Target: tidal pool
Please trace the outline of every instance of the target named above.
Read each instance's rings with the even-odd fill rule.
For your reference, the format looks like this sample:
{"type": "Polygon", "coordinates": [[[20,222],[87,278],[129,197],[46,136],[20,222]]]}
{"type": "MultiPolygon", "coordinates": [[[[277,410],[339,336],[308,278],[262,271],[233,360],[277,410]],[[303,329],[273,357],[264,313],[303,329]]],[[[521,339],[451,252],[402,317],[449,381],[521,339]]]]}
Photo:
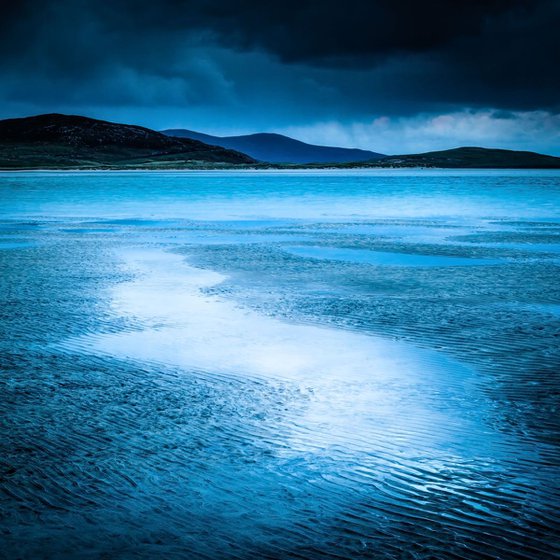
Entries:
{"type": "Polygon", "coordinates": [[[286,246],[284,250],[297,256],[316,259],[324,259],[338,261],[344,261],[385,266],[426,267],[467,266],[497,264],[501,262],[496,259],[463,258],[437,255],[414,254],[356,249],[310,246],[286,246]]]}

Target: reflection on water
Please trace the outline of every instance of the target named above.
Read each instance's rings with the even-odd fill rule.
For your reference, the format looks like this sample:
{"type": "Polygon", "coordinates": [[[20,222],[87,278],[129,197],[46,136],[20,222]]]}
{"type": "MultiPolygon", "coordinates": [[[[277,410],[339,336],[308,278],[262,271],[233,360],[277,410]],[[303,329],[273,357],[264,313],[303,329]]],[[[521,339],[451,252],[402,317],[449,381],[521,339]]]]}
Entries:
{"type": "Polygon", "coordinates": [[[358,263],[365,263],[384,266],[427,267],[464,266],[497,264],[501,261],[494,259],[486,259],[464,258],[434,255],[413,254],[338,248],[307,246],[288,246],[283,249],[294,255],[308,258],[325,259],[339,261],[348,261],[358,263]]]}
{"type": "Polygon", "coordinates": [[[167,173],[1,174],[0,241],[0,259],[0,358],[1,375],[0,502],[3,555],[8,558],[535,558],[557,558],[560,464],[558,408],[560,359],[559,332],[560,175],[555,172],[382,172],[364,173],[167,173]]]}

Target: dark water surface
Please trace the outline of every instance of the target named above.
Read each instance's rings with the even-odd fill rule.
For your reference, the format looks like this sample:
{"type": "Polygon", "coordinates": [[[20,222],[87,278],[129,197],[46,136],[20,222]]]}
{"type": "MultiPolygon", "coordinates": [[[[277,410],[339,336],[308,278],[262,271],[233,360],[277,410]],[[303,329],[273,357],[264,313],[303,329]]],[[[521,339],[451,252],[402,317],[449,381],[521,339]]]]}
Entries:
{"type": "Polygon", "coordinates": [[[2,173],[0,177],[0,558],[209,558],[551,559],[560,557],[560,173],[532,171],[381,171],[374,172],[248,173],[2,173]]]}

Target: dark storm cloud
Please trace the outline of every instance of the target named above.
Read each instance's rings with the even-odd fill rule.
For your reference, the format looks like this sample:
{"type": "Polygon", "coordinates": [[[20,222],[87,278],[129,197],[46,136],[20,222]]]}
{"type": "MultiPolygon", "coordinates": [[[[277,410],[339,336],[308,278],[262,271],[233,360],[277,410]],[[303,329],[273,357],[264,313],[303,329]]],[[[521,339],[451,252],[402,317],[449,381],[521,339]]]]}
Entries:
{"type": "Polygon", "coordinates": [[[515,12],[523,17],[536,6],[532,0],[472,0],[468,1],[430,0],[420,2],[416,0],[337,1],[329,0],[289,0],[273,3],[250,0],[194,3],[179,1],[167,3],[174,13],[186,14],[185,19],[177,18],[176,24],[191,23],[214,30],[227,42],[245,48],[261,47],[289,62],[306,62],[330,65],[370,65],[371,61],[404,51],[415,52],[440,48],[459,36],[478,35],[493,17],[515,12]]]}
{"type": "Polygon", "coordinates": [[[195,0],[21,0],[3,3],[0,21],[0,94],[5,100],[47,105],[55,103],[109,106],[208,104],[233,107],[243,97],[257,103],[265,97],[293,112],[294,94],[313,114],[319,104],[327,114],[335,109],[343,115],[381,111],[408,113],[457,106],[489,106],[507,110],[558,109],[560,85],[558,30],[560,26],[560,3],[556,0],[425,0],[315,1],[195,0]]]}
{"type": "Polygon", "coordinates": [[[274,3],[250,0],[194,3],[177,0],[166,4],[173,13],[186,15],[175,20],[177,26],[193,26],[213,32],[221,43],[243,49],[262,49],[277,56],[284,62],[342,69],[375,69],[388,61],[403,58],[411,66],[401,65],[401,73],[386,85],[390,88],[405,89],[408,83],[415,96],[441,102],[502,105],[519,108],[556,107],[560,88],[560,43],[558,39],[560,24],[560,3],[556,0],[428,0],[322,1],[290,0],[274,3]]]}

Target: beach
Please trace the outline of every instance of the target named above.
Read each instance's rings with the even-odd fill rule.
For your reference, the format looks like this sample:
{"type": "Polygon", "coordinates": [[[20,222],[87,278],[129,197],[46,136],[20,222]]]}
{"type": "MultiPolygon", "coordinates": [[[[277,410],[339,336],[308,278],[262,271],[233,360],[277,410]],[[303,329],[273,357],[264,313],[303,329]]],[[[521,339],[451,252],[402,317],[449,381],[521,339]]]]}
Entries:
{"type": "Polygon", "coordinates": [[[553,171],[379,171],[372,172],[2,173],[6,203],[0,211],[3,462],[2,503],[5,551],[25,557],[84,556],[230,558],[399,558],[404,546],[424,557],[552,558],[558,553],[556,509],[558,502],[557,391],[560,215],[557,204],[560,175],[553,171]]]}

